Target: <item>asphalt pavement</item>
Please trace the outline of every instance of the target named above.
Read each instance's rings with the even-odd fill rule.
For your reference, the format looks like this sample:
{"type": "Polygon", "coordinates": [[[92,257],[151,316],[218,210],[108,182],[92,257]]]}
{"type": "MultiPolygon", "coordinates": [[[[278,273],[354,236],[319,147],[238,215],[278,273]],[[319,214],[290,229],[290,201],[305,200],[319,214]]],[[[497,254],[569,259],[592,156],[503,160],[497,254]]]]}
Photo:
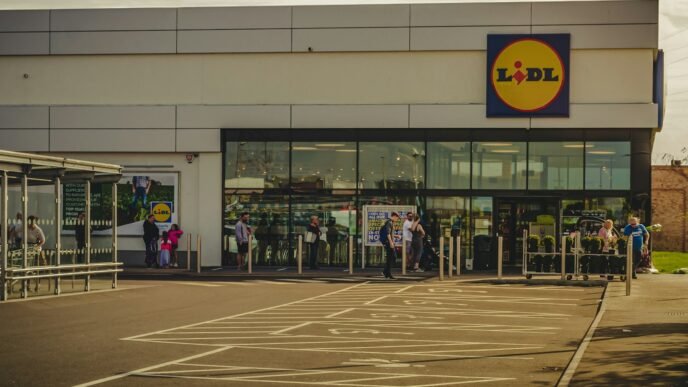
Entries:
{"type": "Polygon", "coordinates": [[[122,280],[117,291],[70,295],[0,305],[1,379],[3,385],[97,385],[114,386],[223,384],[241,386],[307,385],[366,386],[436,386],[468,384],[493,385],[556,385],[597,312],[603,288],[474,283],[408,277],[394,282],[377,279],[344,280],[275,278],[238,281],[148,280],[122,280]]]}

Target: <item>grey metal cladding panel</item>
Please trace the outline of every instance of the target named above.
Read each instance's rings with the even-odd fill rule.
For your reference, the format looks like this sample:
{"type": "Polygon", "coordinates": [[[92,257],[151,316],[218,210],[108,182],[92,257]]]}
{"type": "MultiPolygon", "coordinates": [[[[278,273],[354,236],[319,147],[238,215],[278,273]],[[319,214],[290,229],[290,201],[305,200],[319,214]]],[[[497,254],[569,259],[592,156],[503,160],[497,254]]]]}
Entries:
{"type": "Polygon", "coordinates": [[[31,152],[44,151],[49,151],[49,129],[0,129],[0,147],[4,150],[31,152]]]}
{"type": "Polygon", "coordinates": [[[531,18],[529,1],[520,3],[495,3],[473,4],[421,4],[411,5],[411,26],[483,26],[494,25],[498,26],[519,25],[530,25],[531,18]]]}
{"type": "Polygon", "coordinates": [[[484,27],[474,26],[472,27],[417,27],[411,28],[411,35],[410,48],[412,51],[435,50],[485,50],[487,42],[487,34],[526,34],[530,33],[530,26],[500,26],[484,27]]]}
{"type": "Polygon", "coordinates": [[[240,29],[263,28],[291,28],[291,7],[219,7],[217,8],[180,8],[178,11],[178,28],[181,30],[187,29],[192,30],[215,29],[240,29]]]}
{"type": "Polygon", "coordinates": [[[411,105],[409,114],[410,118],[410,127],[415,128],[529,128],[529,118],[486,118],[485,113],[486,109],[485,105],[411,105]]]}
{"type": "Polygon", "coordinates": [[[158,129],[175,127],[175,106],[55,106],[51,108],[50,117],[51,128],[66,128],[70,129],[85,128],[94,129],[111,128],[115,129],[134,128],[149,128],[158,129]]]}
{"type": "Polygon", "coordinates": [[[310,46],[313,51],[320,52],[367,51],[409,51],[409,28],[353,28],[351,29],[293,29],[293,45],[292,50],[295,52],[306,52],[310,46]]]}
{"type": "Polygon", "coordinates": [[[592,1],[578,2],[574,1],[564,2],[532,2],[532,11],[533,25],[572,24],[610,24],[633,23],[658,23],[658,0],[641,0],[639,1],[592,1]]]}
{"type": "Polygon", "coordinates": [[[532,26],[533,33],[571,33],[571,49],[578,49],[626,48],[657,48],[658,44],[658,24],[633,24],[629,25],[573,25],[551,26],[532,26]]]}
{"type": "Polygon", "coordinates": [[[49,31],[49,11],[45,10],[46,11],[0,11],[0,32],[34,32],[49,31]]]}
{"type": "Polygon", "coordinates": [[[408,127],[408,105],[294,105],[292,108],[292,127],[297,128],[321,128],[325,127],[336,128],[404,128],[408,127]]]}
{"type": "Polygon", "coordinates": [[[181,105],[177,107],[177,128],[290,128],[290,105],[181,105]]]}
{"type": "Polygon", "coordinates": [[[106,129],[102,130],[82,129],[51,129],[50,134],[50,151],[55,152],[149,152],[175,152],[175,129],[106,129]]]}
{"type": "Polygon", "coordinates": [[[178,129],[176,132],[176,152],[217,152],[221,151],[221,140],[220,129],[178,129]]]}
{"type": "Polygon", "coordinates": [[[297,6],[293,7],[293,28],[320,28],[343,27],[409,27],[409,5],[343,5],[341,6],[331,5],[325,6],[297,6]]]}
{"type": "Polygon", "coordinates": [[[51,31],[104,31],[137,30],[176,30],[176,9],[168,8],[142,9],[129,9],[91,9],[69,10],[53,10],[51,14],[51,31]]]}
{"type": "Polygon", "coordinates": [[[178,38],[177,53],[235,53],[258,52],[291,52],[291,29],[255,29],[253,30],[213,30],[179,31],[178,38]]]}
{"type": "Polygon", "coordinates": [[[49,106],[0,106],[0,128],[11,128],[15,129],[30,128],[36,129],[43,128],[49,128],[49,106]]]}
{"type": "Polygon", "coordinates": [[[0,55],[47,55],[50,53],[49,32],[13,32],[11,33],[0,33],[0,55]]]}
{"type": "Polygon", "coordinates": [[[52,54],[136,54],[159,53],[176,53],[176,31],[116,31],[114,32],[50,32],[52,54]]]}

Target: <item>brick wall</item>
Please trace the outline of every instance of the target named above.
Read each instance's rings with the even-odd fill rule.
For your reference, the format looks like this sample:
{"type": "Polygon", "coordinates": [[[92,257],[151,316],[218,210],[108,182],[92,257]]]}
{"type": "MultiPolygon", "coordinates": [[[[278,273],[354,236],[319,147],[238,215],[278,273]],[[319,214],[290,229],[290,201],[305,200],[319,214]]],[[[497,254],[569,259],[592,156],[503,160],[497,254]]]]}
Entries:
{"type": "Polygon", "coordinates": [[[653,166],[652,171],[652,223],[662,224],[663,232],[653,234],[653,250],[679,251],[688,251],[688,215],[686,211],[686,202],[688,194],[688,167],[653,166]]]}

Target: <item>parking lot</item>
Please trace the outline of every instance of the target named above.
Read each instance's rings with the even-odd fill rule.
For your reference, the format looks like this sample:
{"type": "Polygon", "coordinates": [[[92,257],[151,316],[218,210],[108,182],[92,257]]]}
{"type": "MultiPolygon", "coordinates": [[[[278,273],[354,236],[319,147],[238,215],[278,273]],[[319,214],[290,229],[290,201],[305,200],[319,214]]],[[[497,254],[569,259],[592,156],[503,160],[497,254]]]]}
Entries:
{"type": "Polygon", "coordinates": [[[198,385],[213,382],[232,385],[439,386],[467,384],[496,385],[555,385],[595,315],[603,288],[476,284],[456,281],[371,281],[356,283],[269,281],[205,282],[126,281],[122,291],[3,305],[3,312],[24,313],[41,311],[31,324],[3,330],[4,342],[10,339],[15,356],[2,355],[10,385],[40,384],[49,379],[53,385],[198,385]],[[54,315],[58,311],[78,313],[77,325],[65,316],[52,324],[40,314],[54,315]],[[31,373],[34,364],[63,365],[60,372],[31,373]],[[45,343],[31,333],[60,331],[54,342],[45,343]]]}

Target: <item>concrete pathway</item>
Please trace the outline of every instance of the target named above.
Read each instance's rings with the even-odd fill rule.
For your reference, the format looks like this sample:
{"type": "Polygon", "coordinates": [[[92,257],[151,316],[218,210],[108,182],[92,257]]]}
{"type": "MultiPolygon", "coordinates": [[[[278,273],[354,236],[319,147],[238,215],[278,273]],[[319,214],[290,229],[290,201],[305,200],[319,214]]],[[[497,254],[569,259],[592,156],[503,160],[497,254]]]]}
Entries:
{"type": "Polygon", "coordinates": [[[571,386],[614,385],[633,386],[637,385],[688,386],[688,276],[667,275],[641,275],[639,279],[633,282],[631,296],[625,296],[625,284],[620,282],[612,282],[608,285],[602,317],[570,383],[571,386]]]}

